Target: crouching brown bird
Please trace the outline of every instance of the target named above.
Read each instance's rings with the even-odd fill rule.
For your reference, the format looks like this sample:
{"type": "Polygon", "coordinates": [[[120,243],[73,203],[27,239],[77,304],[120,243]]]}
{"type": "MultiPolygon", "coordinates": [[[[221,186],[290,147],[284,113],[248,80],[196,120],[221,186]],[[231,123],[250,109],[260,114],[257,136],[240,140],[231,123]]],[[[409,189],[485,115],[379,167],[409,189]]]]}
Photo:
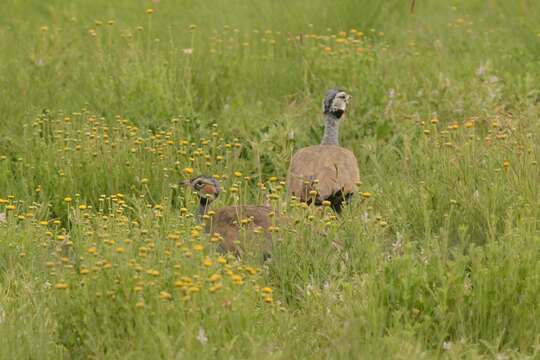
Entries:
{"type": "Polygon", "coordinates": [[[217,199],[221,191],[218,181],[213,177],[201,175],[190,180],[186,180],[183,184],[193,189],[197,194],[199,198],[199,205],[196,216],[198,221],[202,222],[205,215],[210,215],[206,221],[205,232],[212,234],[218,233],[223,239],[220,246],[221,250],[231,252],[238,256],[240,255],[240,249],[238,245],[240,241],[240,228],[243,227],[256,233],[264,234],[261,236],[250,236],[242,246],[242,250],[248,250],[256,252],[262,252],[264,261],[270,257],[270,251],[272,246],[270,229],[272,225],[272,217],[274,213],[272,208],[266,206],[244,205],[235,205],[222,207],[217,209],[209,210],[212,202],[217,199]]]}
{"type": "Polygon", "coordinates": [[[324,200],[329,201],[335,212],[340,213],[344,202],[349,202],[352,196],[357,190],[357,184],[359,180],[359,171],[356,157],[353,152],[339,145],[339,127],[350,103],[351,96],[341,89],[331,89],[326,94],[323,100],[323,111],[325,123],[325,131],[320,145],[311,146],[298,150],[293,156],[290,163],[287,179],[287,187],[290,194],[295,196],[302,201],[310,203],[314,200],[316,205],[321,205],[324,200]]]}

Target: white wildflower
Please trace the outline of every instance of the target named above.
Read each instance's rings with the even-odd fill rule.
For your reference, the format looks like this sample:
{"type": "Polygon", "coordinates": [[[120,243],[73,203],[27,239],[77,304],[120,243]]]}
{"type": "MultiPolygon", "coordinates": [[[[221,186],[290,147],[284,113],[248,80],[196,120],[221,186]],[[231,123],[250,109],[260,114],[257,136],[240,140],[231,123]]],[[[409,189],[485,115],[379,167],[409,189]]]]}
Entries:
{"type": "Polygon", "coordinates": [[[486,67],[483,63],[476,71],[476,75],[480,77],[483,77],[486,73],[486,67]]]}
{"type": "Polygon", "coordinates": [[[288,140],[294,140],[295,138],[295,134],[294,130],[292,130],[288,132],[288,140]]]}
{"type": "Polygon", "coordinates": [[[208,338],[205,331],[203,327],[200,327],[198,333],[198,334],[196,338],[202,345],[204,345],[208,342],[208,338]]]}

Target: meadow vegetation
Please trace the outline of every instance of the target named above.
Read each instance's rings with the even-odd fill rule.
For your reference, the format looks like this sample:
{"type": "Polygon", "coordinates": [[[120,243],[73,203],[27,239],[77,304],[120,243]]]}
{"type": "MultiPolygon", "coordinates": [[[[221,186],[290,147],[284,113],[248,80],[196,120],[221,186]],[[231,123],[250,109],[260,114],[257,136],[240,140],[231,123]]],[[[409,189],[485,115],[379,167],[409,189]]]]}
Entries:
{"type": "MultiPolygon", "coordinates": [[[[0,12],[0,358],[359,358],[424,359],[439,358],[531,359],[540,357],[540,190],[538,186],[540,147],[540,9],[534,1],[418,0],[412,12],[408,2],[355,0],[225,1],[36,1],[6,0],[0,12]],[[289,198],[283,185],[292,151],[319,142],[322,134],[321,100],[326,89],[340,85],[354,97],[342,129],[341,143],[354,151],[359,161],[362,183],[352,205],[337,219],[328,207],[313,208],[289,198]],[[275,224],[272,260],[263,264],[259,255],[246,252],[241,260],[216,251],[220,236],[205,233],[193,218],[197,197],[178,184],[198,174],[215,175],[225,189],[214,206],[245,203],[270,204],[286,222],[275,224]]],[[[258,237],[246,229],[242,241],[258,237]]]]}

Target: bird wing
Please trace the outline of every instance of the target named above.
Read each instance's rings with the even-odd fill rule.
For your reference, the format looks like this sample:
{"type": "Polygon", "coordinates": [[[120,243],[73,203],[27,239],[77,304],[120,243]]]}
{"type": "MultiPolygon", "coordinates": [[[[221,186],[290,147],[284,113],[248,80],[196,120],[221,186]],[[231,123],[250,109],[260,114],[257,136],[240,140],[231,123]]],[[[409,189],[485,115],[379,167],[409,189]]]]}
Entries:
{"type": "Polygon", "coordinates": [[[356,184],[359,180],[359,174],[357,162],[354,155],[351,151],[335,145],[317,145],[302,149],[295,153],[290,163],[287,181],[288,189],[291,194],[298,197],[304,201],[308,199],[310,190],[317,190],[320,199],[325,199],[339,191],[346,193],[350,193],[357,190],[356,184]],[[317,185],[314,180],[319,180],[317,185]]]}
{"type": "MultiPolygon", "coordinates": [[[[271,207],[261,206],[242,205],[236,206],[226,206],[215,210],[215,214],[208,224],[207,231],[211,233],[219,233],[223,238],[223,248],[227,251],[237,251],[237,245],[236,243],[239,239],[239,232],[241,219],[252,218],[252,222],[249,222],[248,229],[252,230],[257,227],[263,228],[265,232],[265,237],[269,239],[268,227],[273,223],[269,215],[273,211],[271,207]]],[[[271,243],[267,242],[264,246],[266,251],[271,247],[271,243]]]]}

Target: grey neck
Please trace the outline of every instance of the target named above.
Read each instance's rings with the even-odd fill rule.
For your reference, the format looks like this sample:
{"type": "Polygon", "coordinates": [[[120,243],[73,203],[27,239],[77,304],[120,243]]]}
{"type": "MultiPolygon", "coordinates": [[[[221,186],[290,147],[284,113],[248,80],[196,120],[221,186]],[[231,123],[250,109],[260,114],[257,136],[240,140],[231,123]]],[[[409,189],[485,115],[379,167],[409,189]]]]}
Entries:
{"type": "Polygon", "coordinates": [[[324,135],[322,139],[321,144],[326,145],[339,145],[339,123],[340,119],[334,115],[327,113],[325,116],[325,128],[324,135]]]}
{"type": "Polygon", "coordinates": [[[196,217],[197,222],[202,222],[203,218],[203,216],[207,213],[210,203],[209,201],[202,201],[203,199],[200,200],[199,206],[197,210],[196,217]]]}

